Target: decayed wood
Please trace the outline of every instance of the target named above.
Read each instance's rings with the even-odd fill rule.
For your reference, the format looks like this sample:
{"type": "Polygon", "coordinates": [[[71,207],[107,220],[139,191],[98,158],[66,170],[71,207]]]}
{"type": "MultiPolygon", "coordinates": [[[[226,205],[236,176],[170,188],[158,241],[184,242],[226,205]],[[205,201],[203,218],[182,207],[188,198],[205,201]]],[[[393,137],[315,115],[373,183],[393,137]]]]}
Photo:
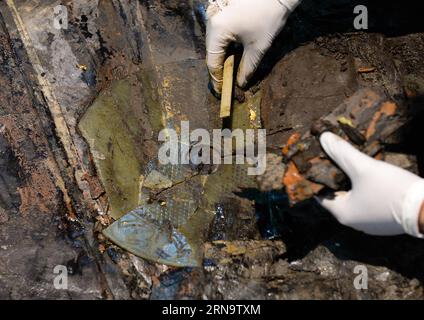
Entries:
{"type": "Polygon", "coordinates": [[[234,68],[235,56],[231,54],[226,60],[224,64],[223,81],[221,101],[220,118],[225,118],[230,117],[231,113],[232,98],[233,88],[234,68]]]}
{"type": "MultiPolygon", "coordinates": [[[[42,76],[43,71],[41,65],[41,63],[23,22],[13,0],[7,0],[6,3],[10,10],[27,53],[28,57],[34,68],[37,80],[46,102],[50,110],[55,126],[56,131],[63,145],[70,164],[77,170],[79,167],[80,160],[74,144],[70,136],[69,129],[63,116],[63,114],[51,87],[50,83],[42,76]]],[[[67,207],[69,213],[69,217],[73,219],[75,217],[73,208],[72,207],[72,201],[56,163],[51,161],[47,161],[47,165],[55,175],[55,180],[57,185],[63,194],[64,201],[67,207]]]]}

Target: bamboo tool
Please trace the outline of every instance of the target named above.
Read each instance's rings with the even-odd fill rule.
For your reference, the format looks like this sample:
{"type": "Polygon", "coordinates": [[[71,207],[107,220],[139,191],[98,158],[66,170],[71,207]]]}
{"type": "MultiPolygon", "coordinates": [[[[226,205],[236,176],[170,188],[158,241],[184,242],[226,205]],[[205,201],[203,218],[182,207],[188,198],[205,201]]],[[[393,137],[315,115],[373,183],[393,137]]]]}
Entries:
{"type": "Polygon", "coordinates": [[[227,118],[231,116],[231,111],[233,91],[234,69],[235,59],[235,55],[230,55],[226,60],[224,64],[222,93],[221,98],[220,118],[227,118]]]}

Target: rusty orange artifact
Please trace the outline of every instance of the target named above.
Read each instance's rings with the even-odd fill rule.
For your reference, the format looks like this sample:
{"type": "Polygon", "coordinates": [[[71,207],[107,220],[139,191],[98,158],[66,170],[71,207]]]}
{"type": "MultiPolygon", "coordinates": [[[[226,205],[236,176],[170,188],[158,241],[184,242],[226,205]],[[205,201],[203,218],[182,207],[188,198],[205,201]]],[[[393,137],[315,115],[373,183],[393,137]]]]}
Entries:
{"type": "Polygon", "coordinates": [[[344,173],[331,161],[327,157],[319,144],[319,136],[327,130],[337,134],[351,143],[359,149],[372,157],[380,155],[384,152],[383,143],[408,121],[406,106],[400,106],[393,102],[388,100],[384,94],[378,91],[369,89],[360,89],[330,114],[318,120],[307,133],[301,137],[298,133],[291,136],[282,151],[284,160],[288,166],[283,181],[287,193],[292,204],[308,199],[326,188],[337,190],[349,187],[349,181],[344,173]]]}

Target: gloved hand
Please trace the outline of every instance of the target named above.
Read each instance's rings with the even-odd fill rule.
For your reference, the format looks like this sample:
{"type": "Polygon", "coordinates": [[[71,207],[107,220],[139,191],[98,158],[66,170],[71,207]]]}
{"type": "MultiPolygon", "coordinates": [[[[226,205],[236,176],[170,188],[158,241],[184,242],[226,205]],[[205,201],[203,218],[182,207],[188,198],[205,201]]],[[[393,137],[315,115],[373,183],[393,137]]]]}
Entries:
{"type": "Polygon", "coordinates": [[[420,210],[424,200],[424,179],[417,176],[407,171],[382,161],[376,160],[362,153],[347,142],[332,133],[326,132],[320,138],[322,146],[327,153],[351,179],[352,188],[349,192],[337,193],[335,199],[318,199],[320,203],[336,217],[340,223],[372,235],[396,235],[406,233],[420,238],[424,237],[419,231],[419,218],[420,210]]]}
{"type": "Polygon", "coordinates": [[[219,94],[222,88],[223,66],[226,54],[226,49],[231,42],[244,44],[244,53],[240,65],[237,77],[237,82],[240,87],[246,86],[247,82],[257,68],[262,58],[271,45],[276,35],[281,31],[285,24],[289,15],[302,0],[212,0],[208,9],[207,37],[206,41],[207,57],[207,62],[214,90],[219,94]]]}

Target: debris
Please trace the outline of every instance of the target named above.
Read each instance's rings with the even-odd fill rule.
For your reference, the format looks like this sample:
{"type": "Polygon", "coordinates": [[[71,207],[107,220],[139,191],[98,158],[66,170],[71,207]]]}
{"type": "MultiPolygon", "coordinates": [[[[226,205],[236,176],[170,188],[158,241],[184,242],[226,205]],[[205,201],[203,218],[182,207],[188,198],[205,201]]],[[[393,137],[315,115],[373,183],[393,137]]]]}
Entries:
{"type": "Polygon", "coordinates": [[[355,127],[354,126],[352,122],[352,120],[345,118],[347,117],[342,116],[338,118],[338,122],[341,124],[347,125],[351,127],[355,127]]]}
{"type": "Polygon", "coordinates": [[[286,167],[286,166],[283,162],[283,157],[275,154],[270,153],[266,155],[266,169],[264,174],[257,176],[258,185],[260,190],[264,192],[283,189],[283,179],[286,167]]]}
{"type": "Polygon", "coordinates": [[[106,250],[105,246],[103,244],[99,244],[98,248],[99,252],[103,254],[106,250]]]}
{"type": "Polygon", "coordinates": [[[363,145],[365,142],[365,137],[357,130],[353,124],[351,119],[347,119],[346,117],[342,116],[338,118],[338,122],[340,127],[343,131],[349,138],[352,142],[358,145],[363,145]]]}
{"type": "Polygon", "coordinates": [[[9,219],[9,217],[6,211],[6,210],[1,207],[0,208],[0,225],[7,222],[9,219]]]}
{"type": "Polygon", "coordinates": [[[214,241],[223,240],[228,241],[239,240],[260,239],[260,234],[257,222],[256,212],[252,210],[253,205],[251,200],[229,195],[222,198],[216,206],[215,209],[215,215],[214,220],[209,230],[208,241],[214,241]]]}
{"type": "Polygon", "coordinates": [[[386,162],[394,165],[409,171],[415,172],[418,171],[414,166],[414,161],[413,156],[400,153],[386,152],[385,152],[383,156],[383,160],[386,162]]]}
{"type": "Polygon", "coordinates": [[[375,71],[375,68],[373,67],[362,67],[358,69],[358,73],[370,73],[375,71]]]}
{"type": "Polygon", "coordinates": [[[290,150],[293,145],[297,143],[300,139],[301,137],[300,133],[295,133],[291,135],[287,141],[286,145],[284,146],[282,150],[282,154],[287,157],[290,150]]]}
{"type": "Polygon", "coordinates": [[[366,132],[366,139],[370,139],[375,135],[377,130],[377,126],[384,121],[383,117],[391,117],[395,115],[397,110],[397,106],[392,102],[385,102],[381,107],[381,109],[375,113],[370,124],[369,125],[366,132]]]}
{"type": "Polygon", "coordinates": [[[254,261],[263,265],[267,262],[272,262],[277,257],[282,255],[286,252],[286,248],[283,242],[279,241],[259,241],[251,240],[249,241],[215,241],[211,243],[206,243],[204,247],[205,256],[205,260],[214,261],[217,265],[223,261],[232,262],[232,259],[240,259],[240,255],[245,262],[250,264],[254,261]]]}
{"type": "Polygon", "coordinates": [[[302,176],[294,163],[290,162],[285,173],[283,180],[284,185],[291,201],[294,203],[310,198],[316,194],[323,189],[323,187],[308,181],[302,176]]]}
{"type": "Polygon", "coordinates": [[[86,65],[78,64],[77,63],[76,67],[84,72],[88,70],[88,67],[86,65]]]}
{"type": "Polygon", "coordinates": [[[371,156],[376,156],[383,148],[381,144],[407,122],[406,106],[399,107],[394,102],[390,101],[382,94],[370,89],[361,89],[328,115],[323,117],[314,124],[309,132],[305,133],[301,139],[294,143],[298,139],[298,135],[291,137],[283,149],[284,161],[289,164],[284,179],[284,184],[292,204],[308,199],[319,192],[325,187],[335,190],[343,189],[348,180],[344,173],[329,160],[319,145],[318,138],[323,131],[332,131],[354,144],[364,152],[371,156]]]}
{"type": "Polygon", "coordinates": [[[376,280],[384,282],[388,280],[390,276],[390,272],[388,271],[384,272],[383,272],[379,274],[376,277],[375,276],[376,280]]]}
{"type": "Polygon", "coordinates": [[[249,111],[250,115],[250,119],[252,122],[256,120],[257,119],[257,115],[255,111],[253,110],[251,110],[249,111]]]}
{"type": "Polygon", "coordinates": [[[169,188],[173,185],[172,181],[161,173],[156,170],[154,170],[150,172],[150,173],[145,179],[143,185],[143,187],[150,189],[157,190],[165,189],[169,188]]]}

